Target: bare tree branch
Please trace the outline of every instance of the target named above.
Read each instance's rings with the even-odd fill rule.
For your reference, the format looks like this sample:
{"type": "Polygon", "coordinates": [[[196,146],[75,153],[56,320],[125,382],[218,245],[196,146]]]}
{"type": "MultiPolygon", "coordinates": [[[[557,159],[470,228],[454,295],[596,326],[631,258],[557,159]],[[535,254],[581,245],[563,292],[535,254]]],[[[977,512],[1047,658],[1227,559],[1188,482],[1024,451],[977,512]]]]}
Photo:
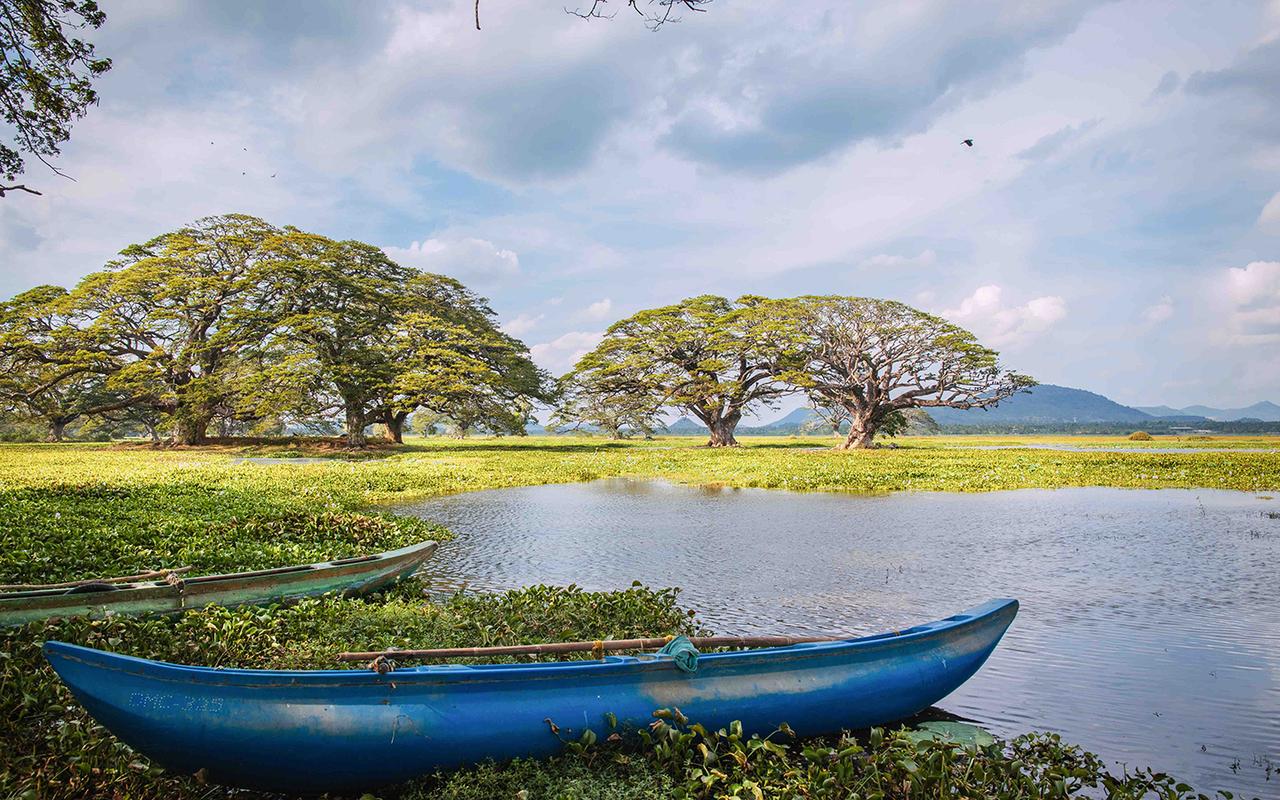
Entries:
{"type": "Polygon", "coordinates": [[[21,191],[36,195],[42,195],[42,192],[30,188],[21,184],[16,185],[6,186],[0,186],[0,197],[4,197],[5,193],[9,191],[21,191]]]}
{"type": "Polygon", "coordinates": [[[575,9],[564,8],[565,12],[583,19],[590,19],[594,18],[601,19],[612,19],[616,16],[616,12],[607,15],[600,12],[600,7],[606,4],[609,0],[593,0],[591,7],[584,12],[581,8],[575,9]]]}
{"type": "MultiPolygon", "coordinates": [[[[674,11],[678,8],[688,11],[703,12],[707,10],[704,6],[710,4],[713,0],[627,0],[627,6],[636,11],[650,30],[655,30],[668,23],[676,23],[682,21],[679,16],[674,15],[674,11]],[[653,11],[647,10],[654,5],[659,10],[653,11]]],[[[609,14],[603,13],[602,8],[609,0],[592,0],[590,7],[585,10],[581,7],[572,9],[565,7],[563,12],[583,19],[613,19],[617,12],[609,14]]],[[[475,29],[480,30],[480,0],[474,0],[475,29]]]]}

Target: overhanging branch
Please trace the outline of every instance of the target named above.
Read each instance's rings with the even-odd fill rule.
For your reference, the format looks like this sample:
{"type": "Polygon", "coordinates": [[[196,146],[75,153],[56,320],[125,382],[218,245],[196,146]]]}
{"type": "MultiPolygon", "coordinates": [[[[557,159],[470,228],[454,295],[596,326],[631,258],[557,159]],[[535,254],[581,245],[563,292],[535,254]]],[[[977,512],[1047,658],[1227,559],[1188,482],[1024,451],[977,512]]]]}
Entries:
{"type": "Polygon", "coordinates": [[[21,184],[18,185],[0,186],[0,198],[4,197],[7,192],[16,191],[20,191],[39,196],[43,193],[21,184]]]}

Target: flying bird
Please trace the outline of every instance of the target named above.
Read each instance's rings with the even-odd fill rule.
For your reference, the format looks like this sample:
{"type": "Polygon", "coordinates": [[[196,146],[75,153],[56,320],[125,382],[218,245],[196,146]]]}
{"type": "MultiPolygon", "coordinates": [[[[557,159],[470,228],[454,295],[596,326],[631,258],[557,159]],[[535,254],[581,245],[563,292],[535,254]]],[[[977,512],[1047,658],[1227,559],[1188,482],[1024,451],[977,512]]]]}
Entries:
{"type": "Polygon", "coordinates": [[[969,147],[973,147],[974,143],[973,139],[966,139],[961,141],[963,144],[969,147]]]}

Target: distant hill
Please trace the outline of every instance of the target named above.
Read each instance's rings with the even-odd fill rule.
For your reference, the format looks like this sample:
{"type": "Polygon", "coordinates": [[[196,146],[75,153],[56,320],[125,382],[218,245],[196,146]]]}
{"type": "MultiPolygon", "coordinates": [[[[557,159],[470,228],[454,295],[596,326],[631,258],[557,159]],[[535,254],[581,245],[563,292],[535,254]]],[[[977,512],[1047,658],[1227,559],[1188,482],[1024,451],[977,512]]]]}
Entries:
{"type": "MultiPolygon", "coordinates": [[[[994,408],[964,410],[945,408],[925,409],[942,426],[1063,425],[1101,423],[1120,423],[1129,424],[1150,423],[1165,415],[1152,415],[1141,410],[1122,405],[1098,394],[1074,388],[1046,384],[1034,387],[1030,392],[1020,393],[1002,402],[994,408]]],[[[805,422],[814,415],[809,408],[798,408],[779,419],[764,425],[740,425],[738,433],[745,435],[784,435],[798,433],[805,422]]],[[[688,418],[682,418],[668,428],[670,433],[677,434],[697,434],[706,432],[706,428],[688,418]]],[[[1190,418],[1177,409],[1168,408],[1187,422],[1206,422],[1202,417],[1190,418]]],[[[1163,418],[1165,424],[1180,424],[1163,418]]]]}
{"type": "Polygon", "coordinates": [[[744,426],[759,431],[781,431],[792,432],[798,430],[815,414],[810,408],[802,407],[793,410],[781,418],[766,424],[744,426]]]}
{"type": "Polygon", "coordinates": [[[1029,392],[1016,394],[993,408],[963,410],[947,408],[926,409],[940,425],[983,425],[1012,423],[1035,424],[1117,422],[1141,422],[1154,417],[1140,410],[1119,404],[1101,395],[1080,389],[1044,384],[1032,388],[1029,392]]]}
{"type": "Polygon", "coordinates": [[[1154,417],[1176,417],[1185,416],[1184,411],[1165,405],[1158,406],[1134,406],[1134,408],[1147,414],[1154,417]]]}
{"type": "Polygon", "coordinates": [[[703,425],[687,417],[683,417],[678,420],[667,427],[667,433],[678,435],[685,435],[704,434],[708,433],[708,429],[703,425]]]}
{"type": "MultiPolygon", "coordinates": [[[[1180,409],[1165,405],[1137,407],[1124,406],[1096,393],[1074,388],[1046,384],[1034,387],[1030,392],[1020,393],[990,409],[926,409],[929,414],[946,432],[961,433],[1012,431],[1045,433],[1056,432],[1121,432],[1134,429],[1144,429],[1154,432],[1170,432],[1175,426],[1189,426],[1240,433],[1270,431],[1280,419],[1280,405],[1264,401],[1240,409],[1220,409],[1204,406],[1192,406],[1180,409]]],[[[738,426],[737,435],[796,435],[814,414],[809,408],[801,407],[772,422],[754,426],[746,419],[738,426]]],[[[665,433],[676,435],[707,435],[707,428],[692,418],[682,417],[667,427],[665,433]]],[[[814,433],[826,433],[828,429],[820,426],[814,433]]],[[[540,433],[532,425],[529,433],[540,433]]]]}
{"type": "Polygon", "coordinates": [[[1280,421],[1280,405],[1267,401],[1262,401],[1243,408],[1217,408],[1201,405],[1189,406],[1181,409],[1181,413],[1200,416],[1219,421],[1234,421],[1250,418],[1271,422],[1280,421]]]}

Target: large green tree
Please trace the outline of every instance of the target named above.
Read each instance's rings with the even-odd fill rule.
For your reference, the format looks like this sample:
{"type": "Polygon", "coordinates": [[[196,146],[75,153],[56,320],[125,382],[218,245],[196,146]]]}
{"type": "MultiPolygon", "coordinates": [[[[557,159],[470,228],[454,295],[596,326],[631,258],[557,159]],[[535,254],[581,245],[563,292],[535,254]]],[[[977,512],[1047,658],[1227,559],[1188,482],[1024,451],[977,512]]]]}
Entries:
{"type": "Polygon", "coordinates": [[[94,350],[120,363],[111,380],[112,387],[173,416],[177,440],[185,445],[203,442],[212,417],[233,395],[242,352],[265,336],[273,322],[263,314],[237,314],[261,283],[267,264],[267,244],[282,233],[256,217],[234,214],[201,219],[189,226],[126,249],[104,271],[87,276],[71,294],[71,302],[92,320],[84,329],[94,350]]]}
{"type": "Polygon", "coordinates": [[[403,267],[372,246],[290,230],[272,242],[272,265],[258,291],[261,298],[242,313],[264,315],[274,327],[254,348],[254,367],[246,378],[243,393],[260,416],[291,411],[304,415],[342,414],[349,445],[364,446],[368,425],[382,423],[393,440],[401,441],[406,418],[419,407],[501,432],[521,432],[534,402],[546,399],[546,377],[533,365],[524,344],[502,333],[485,301],[453,279],[403,267]]]}
{"type": "Polygon", "coordinates": [[[823,407],[842,409],[850,427],[841,449],[869,447],[878,429],[902,423],[905,410],[944,407],[964,409],[990,407],[1035,384],[1033,379],[1001,367],[997,352],[980,344],[972,333],[936,316],[898,302],[860,297],[812,296],[773,303],[773,315],[780,323],[805,335],[803,365],[780,372],[778,376],[802,388],[823,407]]]}
{"type": "Polygon", "coordinates": [[[745,413],[754,407],[769,406],[794,388],[778,380],[776,376],[794,366],[796,331],[779,323],[770,312],[770,300],[749,296],[734,301],[706,294],[664,307],[642,311],[609,327],[602,342],[579,361],[565,381],[644,405],[677,409],[691,414],[709,428],[709,447],[737,446],[734,431],[745,413]]]}
{"type": "Polygon", "coordinates": [[[611,439],[622,439],[635,434],[647,437],[664,427],[661,417],[662,407],[646,394],[609,391],[608,387],[592,381],[590,373],[580,373],[561,382],[558,403],[549,422],[549,427],[555,431],[568,431],[581,430],[584,426],[601,430],[611,439]]]}
{"type": "Polygon", "coordinates": [[[62,287],[40,286],[22,293],[0,305],[0,403],[10,412],[41,420],[46,425],[48,441],[61,441],[68,425],[84,417],[123,410],[134,402],[133,397],[112,387],[110,378],[118,369],[118,362],[91,347],[82,327],[85,322],[62,287]]]}
{"type": "Polygon", "coordinates": [[[268,320],[272,328],[256,349],[271,356],[259,363],[258,385],[273,387],[268,394],[289,405],[291,399],[310,398],[310,413],[340,412],[350,446],[363,446],[366,442],[365,427],[376,422],[397,374],[393,329],[403,310],[405,289],[415,271],[396,264],[375,246],[353,241],[340,241],[292,229],[270,242],[270,268],[257,289],[257,298],[243,313],[268,320]]]}
{"type": "Polygon", "coordinates": [[[59,154],[61,145],[69,139],[72,120],[82,117],[89,106],[98,102],[92,81],[111,67],[110,59],[96,57],[93,45],[79,38],[79,31],[101,27],[106,17],[93,0],[0,0],[0,116],[9,128],[7,141],[0,141],[0,199],[12,190],[41,194],[24,184],[11,183],[25,170],[24,153],[35,157],[58,172],[47,160],[59,154]]]}
{"type": "MultiPolygon", "coordinates": [[[[410,311],[397,325],[397,373],[394,383],[394,397],[388,404],[385,421],[396,442],[406,414],[420,407],[453,420],[461,431],[481,426],[494,432],[523,435],[535,405],[552,401],[549,377],[534,364],[524,343],[500,331],[487,306],[475,301],[466,303],[410,311]]],[[[453,282],[449,279],[426,275],[422,277],[453,282]]]]}

